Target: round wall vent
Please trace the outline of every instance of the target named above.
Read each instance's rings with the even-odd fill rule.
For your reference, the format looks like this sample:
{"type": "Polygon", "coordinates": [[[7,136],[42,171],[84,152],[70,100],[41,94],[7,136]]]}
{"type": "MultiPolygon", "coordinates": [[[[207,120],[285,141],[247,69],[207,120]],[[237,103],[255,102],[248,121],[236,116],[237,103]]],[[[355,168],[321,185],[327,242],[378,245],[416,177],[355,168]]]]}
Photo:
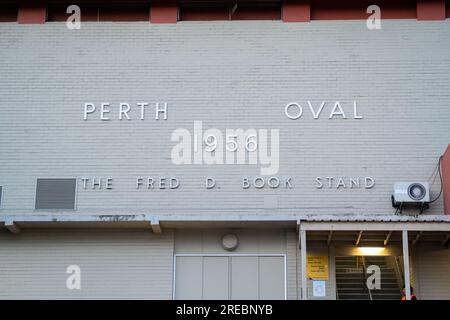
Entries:
{"type": "Polygon", "coordinates": [[[232,251],[236,249],[239,243],[238,238],[235,234],[227,234],[223,236],[222,241],[222,245],[224,249],[228,251],[232,251]]]}

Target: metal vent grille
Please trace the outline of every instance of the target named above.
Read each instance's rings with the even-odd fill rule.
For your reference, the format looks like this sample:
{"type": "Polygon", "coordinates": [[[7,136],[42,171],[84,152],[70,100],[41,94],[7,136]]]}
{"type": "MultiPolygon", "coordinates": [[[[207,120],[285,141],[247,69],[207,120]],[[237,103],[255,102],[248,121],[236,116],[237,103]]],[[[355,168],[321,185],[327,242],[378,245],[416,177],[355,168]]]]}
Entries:
{"type": "Polygon", "coordinates": [[[0,209],[2,205],[2,186],[0,186],[0,209]]]}
{"type": "Polygon", "coordinates": [[[75,209],[76,187],[76,179],[72,178],[67,179],[37,179],[36,190],[35,209],[75,209]]]}

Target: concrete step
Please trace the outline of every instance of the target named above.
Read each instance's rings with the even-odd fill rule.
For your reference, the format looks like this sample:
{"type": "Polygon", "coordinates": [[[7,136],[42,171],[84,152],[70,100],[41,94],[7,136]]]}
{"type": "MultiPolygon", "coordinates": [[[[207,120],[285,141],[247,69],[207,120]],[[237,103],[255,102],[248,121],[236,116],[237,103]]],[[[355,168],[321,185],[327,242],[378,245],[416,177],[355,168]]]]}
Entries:
{"type": "MultiPolygon", "coordinates": [[[[366,286],[366,281],[361,279],[337,279],[336,283],[338,288],[338,286],[348,287],[351,285],[361,285],[366,286]]],[[[399,289],[397,282],[391,281],[381,281],[381,288],[384,289],[384,288],[389,289],[399,289]]]]}
{"type": "MultiPolygon", "coordinates": [[[[345,292],[337,292],[337,296],[339,300],[370,300],[370,295],[366,292],[351,292],[353,293],[345,292]]],[[[400,300],[402,295],[398,294],[383,294],[381,295],[372,293],[372,299],[375,300],[400,300]]]]}
{"type": "Polygon", "coordinates": [[[368,295],[352,294],[341,294],[343,295],[338,295],[338,299],[341,300],[369,300],[369,296],[368,295]]]}
{"type": "Polygon", "coordinates": [[[339,289],[338,288],[337,293],[342,294],[349,294],[353,293],[362,294],[368,294],[368,290],[365,288],[353,288],[351,289],[343,290],[345,289],[339,289]]]}
{"type": "Polygon", "coordinates": [[[364,260],[367,262],[370,261],[382,262],[386,262],[386,258],[384,257],[367,256],[366,256],[364,260]]]}
{"type": "Polygon", "coordinates": [[[376,297],[372,296],[372,299],[375,300],[401,300],[401,295],[397,295],[399,296],[391,296],[387,297],[387,296],[380,297],[376,297]]]}
{"type": "MultiPolygon", "coordinates": [[[[361,276],[362,277],[336,277],[336,282],[337,284],[350,283],[363,283],[365,284],[367,280],[365,279],[361,276]]],[[[393,285],[397,287],[398,287],[398,283],[397,283],[396,279],[384,279],[382,278],[380,282],[383,286],[384,285],[388,286],[393,285]]]]}
{"type": "Polygon", "coordinates": [[[336,276],[350,276],[359,275],[363,275],[363,274],[362,270],[361,272],[346,272],[338,271],[340,272],[336,272],[336,276]]]}
{"type": "MultiPolygon", "coordinates": [[[[340,273],[336,273],[336,278],[363,278],[363,273],[352,273],[338,272],[340,273]]],[[[395,275],[393,274],[381,274],[381,280],[395,280],[397,279],[395,275]]]]}
{"type": "Polygon", "coordinates": [[[376,294],[400,294],[400,292],[399,288],[383,288],[383,287],[380,289],[373,289],[370,291],[376,294]]]}
{"type": "Polygon", "coordinates": [[[391,283],[381,283],[381,290],[386,289],[394,289],[398,291],[400,290],[398,284],[393,282],[391,283]]]}
{"type": "MultiPolygon", "coordinates": [[[[366,288],[366,284],[362,282],[347,282],[343,283],[342,282],[338,283],[338,285],[339,288],[352,288],[355,286],[360,286],[366,288]]],[[[388,289],[396,290],[399,291],[399,289],[397,283],[382,283],[381,286],[381,290],[388,289]]]]}
{"type": "Polygon", "coordinates": [[[347,284],[351,283],[355,283],[358,284],[363,283],[363,284],[366,282],[362,280],[364,279],[350,279],[344,278],[342,279],[336,279],[337,286],[341,284],[347,283],[347,284]]]}
{"type": "Polygon", "coordinates": [[[357,268],[356,264],[336,264],[336,268],[338,268],[342,269],[347,268],[351,269],[353,268],[357,268]]]}
{"type": "MultiPolygon", "coordinates": [[[[352,270],[357,269],[363,270],[363,268],[359,267],[358,268],[354,267],[340,266],[336,266],[336,271],[345,272],[348,270],[352,270]]],[[[380,268],[380,272],[385,273],[391,273],[395,274],[395,273],[394,269],[387,267],[383,267],[379,266],[380,268]]]]}
{"type": "Polygon", "coordinates": [[[371,262],[380,263],[387,263],[385,258],[382,257],[378,258],[373,257],[367,258],[367,257],[363,260],[367,263],[371,262]]]}
{"type": "Polygon", "coordinates": [[[335,261],[338,262],[355,262],[358,260],[353,257],[335,257],[335,261]]]}
{"type": "Polygon", "coordinates": [[[360,273],[336,273],[336,277],[339,278],[337,277],[344,278],[354,278],[356,277],[363,278],[363,276],[364,276],[362,272],[360,273]]]}
{"type": "Polygon", "coordinates": [[[388,268],[388,265],[384,262],[378,263],[380,262],[366,262],[365,264],[367,267],[371,265],[375,265],[383,268],[388,268]]]}

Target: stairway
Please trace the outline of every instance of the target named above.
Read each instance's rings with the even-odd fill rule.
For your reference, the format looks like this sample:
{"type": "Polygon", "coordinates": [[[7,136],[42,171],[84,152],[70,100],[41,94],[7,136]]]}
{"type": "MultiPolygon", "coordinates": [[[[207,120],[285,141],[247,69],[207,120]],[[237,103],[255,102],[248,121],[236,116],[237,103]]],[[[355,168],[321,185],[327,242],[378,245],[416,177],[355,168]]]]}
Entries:
{"type": "Polygon", "coordinates": [[[366,267],[372,265],[376,265],[380,267],[381,275],[381,289],[377,290],[375,289],[371,290],[372,298],[374,300],[401,300],[401,294],[399,286],[394,269],[390,268],[387,264],[387,257],[373,256],[366,256],[365,259],[366,267]]]}
{"type": "Polygon", "coordinates": [[[394,269],[388,267],[385,257],[372,256],[364,257],[366,266],[375,265],[380,266],[381,276],[381,289],[377,290],[374,289],[369,292],[364,275],[362,264],[362,257],[350,256],[335,258],[336,266],[336,277],[337,299],[342,300],[368,300],[372,298],[374,300],[399,300],[401,297],[400,291],[394,269]]]}
{"type": "Polygon", "coordinates": [[[350,256],[346,257],[335,257],[336,269],[336,278],[337,300],[369,300],[370,298],[368,290],[364,278],[363,269],[360,264],[358,265],[356,256],[350,256]]]}

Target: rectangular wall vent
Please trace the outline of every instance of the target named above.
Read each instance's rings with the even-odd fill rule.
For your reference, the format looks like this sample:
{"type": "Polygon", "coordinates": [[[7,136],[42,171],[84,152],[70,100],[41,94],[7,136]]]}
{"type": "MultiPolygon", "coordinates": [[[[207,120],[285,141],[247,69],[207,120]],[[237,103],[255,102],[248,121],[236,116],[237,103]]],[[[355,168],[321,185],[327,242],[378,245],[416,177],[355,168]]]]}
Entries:
{"type": "Polygon", "coordinates": [[[75,209],[76,187],[76,178],[68,178],[66,179],[37,179],[36,190],[35,209],[67,209],[71,210],[75,209]]]}

